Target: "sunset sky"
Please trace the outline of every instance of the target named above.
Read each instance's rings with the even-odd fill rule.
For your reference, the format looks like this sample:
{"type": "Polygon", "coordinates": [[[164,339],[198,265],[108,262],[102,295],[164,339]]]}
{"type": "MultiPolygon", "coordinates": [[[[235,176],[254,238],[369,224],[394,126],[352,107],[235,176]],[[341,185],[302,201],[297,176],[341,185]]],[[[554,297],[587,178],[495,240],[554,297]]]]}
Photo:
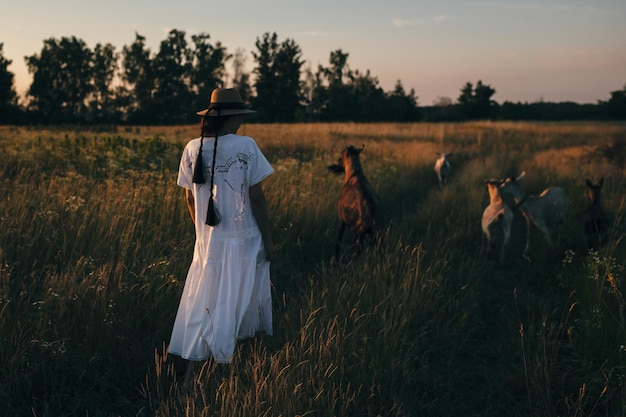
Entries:
{"type": "Polygon", "coordinates": [[[626,85],[626,0],[516,0],[469,1],[453,0],[426,1],[418,0],[359,1],[241,0],[217,1],[108,0],[100,2],[78,0],[30,0],[16,1],[6,0],[2,6],[0,17],[0,37],[5,58],[13,61],[8,70],[14,73],[17,92],[24,95],[31,81],[23,57],[40,53],[45,39],[75,36],[92,48],[98,43],[112,43],[119,52],[134,41],[136,32],[145,37],[148,46],[154,53],[172,28],[185,31],[188,37],[204,32],[210,34],[212,43],[221,42],[231,54],[241,47],[246,53],[249,70],[255,65],[250,52],[256,50],[254,42],[266,32],[278,34],[279,43],[289,38],[301,47],[303,60],[315,71],[319,65],[328,66],[330,53],[338,49],[349,54],[348,65],[353,70],[370,71],[385,91],[390,91],[399,79],[407,91],[414,89],[420,105],[429,105],[442,96],[456,101],[464,84],[480,80],[497,90],[493,97],[497,102],[572,101],[589,104],[608,99],[611,91],[620,90],[626,85]]]}

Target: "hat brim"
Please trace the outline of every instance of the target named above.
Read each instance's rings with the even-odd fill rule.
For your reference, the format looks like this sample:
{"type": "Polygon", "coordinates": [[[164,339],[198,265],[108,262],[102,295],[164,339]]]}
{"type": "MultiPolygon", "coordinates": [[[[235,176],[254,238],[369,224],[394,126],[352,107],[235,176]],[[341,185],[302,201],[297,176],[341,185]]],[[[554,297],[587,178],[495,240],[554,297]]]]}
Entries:
{"type": "MultiPolygon", "coordinates": [[[[220,111],[220,116],[225,116],[243,114],[252,114],[257,113],[256,111],[247,109],[224,109],[220,111]]],[[[218,115],[216,110],[205,109],[196,113],[196,114],[200,116],[207,116],[212,117],[218,115]]]]}

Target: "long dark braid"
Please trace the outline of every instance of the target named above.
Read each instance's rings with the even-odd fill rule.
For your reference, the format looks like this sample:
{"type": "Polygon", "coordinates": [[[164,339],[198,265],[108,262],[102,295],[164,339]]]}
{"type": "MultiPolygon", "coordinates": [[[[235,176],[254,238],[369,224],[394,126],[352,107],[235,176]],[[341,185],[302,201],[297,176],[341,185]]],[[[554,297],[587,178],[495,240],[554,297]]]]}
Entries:
{"type": "MultiPolygon", "coordinates": [[[[217,110],[218,114],[214,124],[215,132],[215,138],[211,168],[210,195],[205,223],[210,226],[215,226],[220,223],[221,218],[214,202],[214,194],[213,190],[217,148],[218,139],[220,127],[220,111],[217,110]]],[[[206,184],[206,177],[204,173],[204,166],[202,154],[203,148],[203,141],[207,123],[207,116],[205,115],[202,122],[201,141],[193,173],[193,183],[200,184],[206,184]]]]}
{"type": "Polygon", "coordinates": [[[207,211],[206,224],[210,226],[215,226],[220,223],[221,219],[219,212],[215,206],[213,189],[214,185],[214,179],[216,159],[217,147],[219,133],[221,126],[221,113],[219,109],[217,109],[217,117],[215,125],[215,137],[211,170],[210,193],[210,197],[207,211]]]}
{"type": "Polygon", "coordinates": [[[201,140],[199,149],[193,174],[193,183],[202,184],[206,183],[206,178],[204,174],[204,166],[202,156],[203,143],[205,126],[206,126],[206,116],[202,120],[201,140]]]}

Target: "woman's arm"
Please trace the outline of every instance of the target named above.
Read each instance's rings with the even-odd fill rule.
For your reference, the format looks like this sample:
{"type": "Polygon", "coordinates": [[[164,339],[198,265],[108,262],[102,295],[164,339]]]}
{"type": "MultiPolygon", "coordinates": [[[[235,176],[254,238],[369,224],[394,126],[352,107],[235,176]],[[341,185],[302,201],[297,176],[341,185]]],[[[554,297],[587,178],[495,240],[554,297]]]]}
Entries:
{"type": "Polygon", "coordinates": [[[186,193],[185,198],[187,206],[193,222],[194,222],[195,225],[195,200],[192,191],[188,189],[186,189],[186,193]]]}
{"type": "Polygon", "coordinates": [[[275,252],[275,246],[272,239],[266,199],[260,182],[249,188],[249,191],[252,211],[261,232],[264,244],[267,259],[273,259],[275,252]]]}

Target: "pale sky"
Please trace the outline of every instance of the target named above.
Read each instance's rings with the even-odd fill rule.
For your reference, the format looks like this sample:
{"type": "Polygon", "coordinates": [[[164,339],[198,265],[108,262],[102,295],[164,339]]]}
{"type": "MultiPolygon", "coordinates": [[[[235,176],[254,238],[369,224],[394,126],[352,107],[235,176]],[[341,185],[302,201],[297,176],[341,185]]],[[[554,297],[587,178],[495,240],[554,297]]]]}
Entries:
{"type": "Polygon", "coordinates": [[[279,43],[290,38],[301,47],[303,60],[315,71],[319,65],[329,66],[330,53],[338,49],[349,54],[348,66],[363,73],[369,70],[386,92],[391,90],[399,79],[407,92],[414,88],[420,106],[430,105],[441,96],[456,100],[466,82],[474,84],[479,80],[497,90],[493,99],[499,102],[569,101],[591,103],[610,98],[610,92],[623,89],[626,84],[626,0],[497,0],[473,1],[451,0],[426,1],[420,0],[264,0],[179,1],[111,0],[97,1],[79,0],[3,0],[0,10],[0,37],[5,58],[13,61],[8,69],[15,74],[16,89],[20,95],[25,93],[32,79],[26,68],[24,57],[40,53],[45,39],[76,36],[93,49],[97,43],[112,43],[118,52],[134,41],[136,32],[145,37],[148,46],[154,54],[171,29],[185,31],[190,43],[192,35],[204,32],[211,36],[210,43],[221,42],[231,54],[240,48],[245,51],[249,71],[255,65],[250,52],[256,51],[255,42],[267,32],[277,34],[279,43]]]}

